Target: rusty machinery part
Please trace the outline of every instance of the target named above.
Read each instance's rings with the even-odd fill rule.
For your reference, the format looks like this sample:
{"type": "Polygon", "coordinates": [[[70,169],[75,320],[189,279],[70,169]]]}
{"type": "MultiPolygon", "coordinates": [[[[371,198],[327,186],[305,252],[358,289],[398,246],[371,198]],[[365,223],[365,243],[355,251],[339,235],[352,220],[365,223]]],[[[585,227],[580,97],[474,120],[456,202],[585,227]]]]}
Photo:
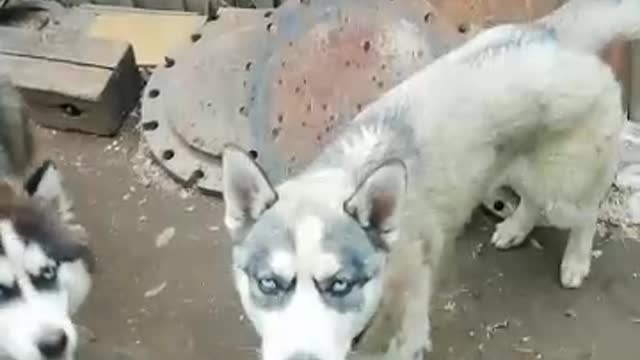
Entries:
{"type": "Polygon", "coordinates": [[[206,24],[201,32],[192,36],[193,45],[167,57],[165,64],[155,71],[146,87],[142,107],[142,127],[144,136],[154,156],[176,180],[208,192],[218,193],[221,189],[220,156],[223,144],[234,142],[251,151],[274,180],[303,167],[335,134],[340,125],[351,119],[355,113],[382,93],[464,39],[454,26],[439,20],[435,11],[425,0],[370,0],[365,3],[360,0],[336,0],[314,1],[288,1],[276,10],[245,10],[222,8],[216,20],[206,24]]]}
{"type": "Polygon", "coordinates": [[[227,141],[245,142],[234,135],[242,136],[246,128],[246,118],[239,113],[240,104],[245,103],[245,88],[241,85],[247,82],[244,66],[248,59],[254,59],[260,48],[268,46],[268,38],[262,31],[262,24],[266,22],[263,13],[255,10],[227,9],[222,8],[215,20],[209,22],[197,33],[191,35],[192,45],[166,57],[164,64],[157,67],[147,84],[142,98],[142,120],[141,127],[144,137],[154,156],[172,178],[188,186],[196,186],[203,191],[216,191],[220,189],[221,174],[219,153],[203,151],[202,143],[209,142],[216,144],[217,148],[227,141]],[[183,137],[184,128],[197,127],[202,131],[198,136],[183,137]]]}
{"type": "Polygon", "coordinates": [[[143,100],[143,134],[155,157],[175,180],[208,192],[219,193],[221,189],[220,156],[224,142],[235,142],[251,152],[275,182],[305,166],[336,135],[336,131],[361,109],[384,92],[484,27],[505,21],[531,19],[548,12],[560,4],[561,0],[542,0],[533,4],[524,0],[473,1],[473,6],[462,0],[338,0],[289,0],[276,10],[258,10],[221,8],[216,19],[207,23],[201,32],[192,36],[193,44],[167,57],[165,65],[156,70],[148,83],[143,100]]]}

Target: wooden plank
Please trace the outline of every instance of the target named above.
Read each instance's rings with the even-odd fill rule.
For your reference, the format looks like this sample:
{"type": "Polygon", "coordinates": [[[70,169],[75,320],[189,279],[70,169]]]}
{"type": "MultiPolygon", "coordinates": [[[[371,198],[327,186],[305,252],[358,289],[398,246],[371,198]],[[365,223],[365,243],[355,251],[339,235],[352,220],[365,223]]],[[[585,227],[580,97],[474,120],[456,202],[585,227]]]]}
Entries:
{"type": "Polygon", "coordinates": [[[17,28],[0,26],[0,54],[5,55],[22,56],[54,60],[60,62],[67,62],[98,67],[115,68],[121,59],[122,55],[130,45],[123,42],[116,42],[100,39],[94,39],[73,33],[49,33],[30,31],[17,28]]]}
{"type": "Polygon", "coordinates": [[[152,10],[144,10],[124,7],[90,6],[81,7],[96,13],[96,18],[88,32],[88,36],[116,40],[125,41],[133,46],[137,61],[139,65],[155,65],[163,63],[165,57],[172,49],[189,44],[191,40],[191,35],[199,31],[206,21],[205,17],[197,14],[183,12],[152,10]]]}
{"type": "Polygon", "coordinates": [[[76,34],[49,34],[45,36],[38,32],[0,27],[0,68],[6,69],[12,80],[20,90],[24,97],[33,120],[44,126],[68,130],[75,130],[102,135],[112,135],[118,130],[125,116],[137,103],[141,86],[141,80],[131,46],[125,43],[90,38],[76,34]]]}
{"type": "Polygon", "coordinates": [[[148,9],[165,10],[182,10],[180,11],[186,10],[184,4],[184,0],[134,0],[136,7],[148,9]]]}

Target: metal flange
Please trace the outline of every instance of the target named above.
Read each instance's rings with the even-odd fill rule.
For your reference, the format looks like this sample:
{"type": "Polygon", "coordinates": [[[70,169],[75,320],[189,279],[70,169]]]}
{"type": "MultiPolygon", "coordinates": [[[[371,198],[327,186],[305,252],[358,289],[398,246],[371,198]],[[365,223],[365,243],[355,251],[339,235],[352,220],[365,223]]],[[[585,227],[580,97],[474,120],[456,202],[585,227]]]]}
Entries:
{"type": "Polygon", "coordinates": [[[304,167],[337,134],[336,130],[351,119],[361,108],[416,71],[464,40],[455,25],[447,23],[425,0],[327,0],[321,1],[299,0],[289,2],[274,11],[221,9],[219,17],[206,25],[200,34],[194,34],[192,45],[169,56],[164,66],[153,74],[146,88],[142,110],[144,135],[154,155],[172,176],[183,183],[216,193],[221,190],[220,157],[223,143],[234,142],[252,151],[274,182],[304,167]]]}

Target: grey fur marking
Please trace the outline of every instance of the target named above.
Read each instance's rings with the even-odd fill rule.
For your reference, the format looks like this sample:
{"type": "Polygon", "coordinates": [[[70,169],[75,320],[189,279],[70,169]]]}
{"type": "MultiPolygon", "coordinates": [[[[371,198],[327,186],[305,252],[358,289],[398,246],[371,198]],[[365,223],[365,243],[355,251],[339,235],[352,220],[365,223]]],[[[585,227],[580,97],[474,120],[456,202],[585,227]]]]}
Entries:
{"type": "Polygon", "coordinates": [[[64,229],[41,208],[34,204],[0,204],[0,219],[10,219],[16,232],[26,244],[32,242],[37,243],[50,258],[58,262],[71,262],[82,259],[90,269],[93,267],[93,257],[87,245],[75,240],[72,235],[64,229]]]}
{"type": "MultiPolygon", "coordinates": [[[[323,299],[326,304],[339,312],[358,311],[364,302],[364,298],[360,288],[376,275],[381,266],[381,258],[377,256],[380,249],[375,243],[362,241],[362,231],[355,221],[332,222],[327,228],[323,240],[324,250],[328,253],[335,255],[341,265],[341,269],[335,277],[347,280],[355,284],[354,289],[349,295],[341,298],[323,294],[323,299]]],[[[325,280],[329,281],[334,278],[325,280]]]]}
{"type": "Polygon", "coordinates": [[[27,123],[21,98],[18,92],[12,85],[6,76],[0,74],[0,127],[3,131],[0,131],[0,178],[20,174],[24,171],[30,162],[33,155],[33,139],[27,123]]]}
{"type": "Polygon", "coordinates": [[[243,269],[251,281],[251,295],[253,300],[261,307],[271,310],[286,306],[287,301],[290,297],[290,291],[277,296],[268,296],[262,293],[256,284],[261,277],[274,276],[283,284],[291,282],[294,279],[286,279],[280,274],[276,274],[270,267],[269,262],[274,251],[285,251],[292,252],[294,248],[294,241],[290,232],[287,228],[285,222],[276,214],[267,210],[263,215],[263,221],[258,222],[242,243],[237,245],[234,249],[234,257],[238,262],[237,266],[243,269]],[[270,234],[266,237],[264,234],[270,234]]]}

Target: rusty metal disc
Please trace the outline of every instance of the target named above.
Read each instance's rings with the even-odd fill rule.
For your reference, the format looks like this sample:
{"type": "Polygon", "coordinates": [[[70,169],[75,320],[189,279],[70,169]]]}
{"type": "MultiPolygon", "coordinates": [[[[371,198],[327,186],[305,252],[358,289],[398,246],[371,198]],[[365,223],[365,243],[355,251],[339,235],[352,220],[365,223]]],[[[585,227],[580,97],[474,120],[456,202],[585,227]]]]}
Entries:
{"type": "Polygon", "coordinates": [[[142,102],[142,128],[144,137],[154,156],[173,178],[188,185],[198,186],[201,190],[219,192],[221,185],[220,152],[224,142],[231,141],[246,144],[248,121],[243,105],[248,97],[247,63],[269,45],[261,26],[265,21],[264,12],[234,9],[221,12],[219,19],[206,24],[202,31],[192,35],[192,45],[185,49],[180,49],[166,58],[164,65],[157,68],[147,84],[142,102]]]}
{"type": "Polygon", "coordinates": [[[450,25],[425,0],[292,0],[274,11],[223,9],[218,20],[208,23],[191,47],[169,57],[165,66],[154,73],[147,86],[142,110],[144,135],[155,156],[170,174],[179,181],[216,193],[221,190],[220,155],[223,143],[235,142],[254,153],[271,178],[275,181],[302,168],[336,135],[336,131],[364,106],[423,66],[465,39],[454,25],[450,25]]]}

